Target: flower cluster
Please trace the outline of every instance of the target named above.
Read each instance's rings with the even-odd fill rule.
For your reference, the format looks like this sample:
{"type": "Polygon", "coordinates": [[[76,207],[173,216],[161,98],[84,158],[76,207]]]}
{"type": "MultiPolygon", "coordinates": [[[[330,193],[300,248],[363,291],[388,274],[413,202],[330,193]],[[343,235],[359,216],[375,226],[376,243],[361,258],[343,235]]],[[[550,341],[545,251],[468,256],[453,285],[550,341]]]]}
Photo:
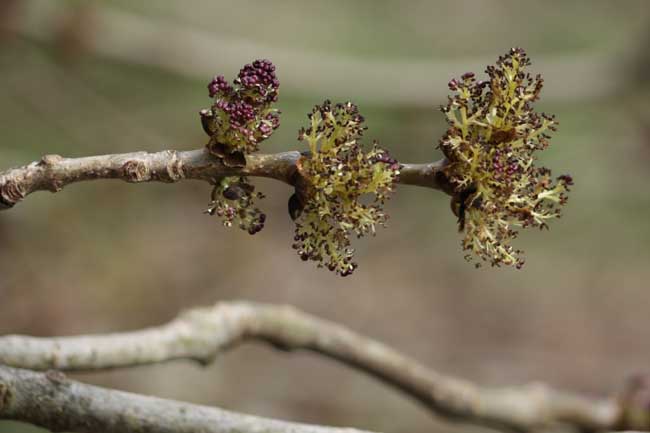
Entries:
{"type": "Polygon", "coordinates": [[[269,137],[279,125],[279,111],[271,106],[277,101],[279,85],[275,72],[275,66],[268,60],[256,60],[251,64],[244,65],[231,86],[223,76],[216,76],[208,85],[209,96],[215,99],[211,109],[205,109],[200,112],[203,128],[210,137],[208,145],[210,152],[223,159],[225,165],[238,166],[245,165],[245,154],[257,151],[260,142],[269,137]]]}
{"type": "MultiPolygon", "coordinates": [[[[212,154],[220,158],[225,165],[233,167],[242,167],[246,165],[245,155],[258,150],[260,142],[269,137],[279,125],[279,111],[271,107],[278,99],[279,82],[275,73],[275,66],[268,60],[255,60],[252,64],[248,64],[243,67],[231,86],[223,76],[216,76],[208,85],[209,96],[215,99],[212,108],[200,110],[201,122],[204,130],[210,138],[207,147],[212,154]]],[[[254,198],[263,198],[262,193],[254,193],[254,187],[246,177],[226,177],[217,180],[207,214],[220,216],[228,228],[234,224],[251,234],[259,232],[263,227],[266,215],[253,205],[254,198]]]]}
{"type": "Polygon", "coordinates": [[[354,252],[351,247],[350,236],[353,232],[358,238],[368,233],[374,234],[377,225],[385,225],[387,217],[383,210],[383,205],[398,178],[400,165],[389,154],[374,143],[372,149],[365,151],[359,142],[364,129],[363,119],[354,103],[332,105],[328,100],[321,105],[315,107],[309,115],[310,126],[300,131],[299,140],[308,142],[310,152],[300,159],[298,166],[301,181],[296,184],[296,192],[289,201],[289,211],[296,224],[293,247],[302,259],[317,261],[319,267],[324,266],[342,276],[350,275],[358,265],[352,261],[354,252]]]}
{"type": "Polygon", "coordinates": [[[267,216],[257,208],[253,206],[253,200],[256,198],[260,199],[264,197],[262,193],[255,193],[255,187],[248,181],[246,177],[225,177],[220,180],[212,191],[212,200],[209,207],[206,211],[209,215],[216,215],[222,218],[224,226],[229,227],[235,224],[252,235],[260,231],[263,227],[267,216]]]}
{"type": "Polygon", "coordinates": [[[514,47],[510,52],[498,59],[496,65],[487,67],[488,81],[478,81],[473,73],[467,73],[449,82],[449,88],[456,93],[442,109],[450,126],[438,145],[448,160],[444,171],[453,189],[452,208],[459,219],[459,229],[465,233],[462,244],[469,261],[474,255],[494,266],[513,265],[520,268],[524,262],[520,250],[514,250],[509,242],[517,236],[517,227],[531,227],[548,228],[546,221],[560,217],[560,206],[566,204],[569,187],[573,183],[571,177],[567,175],[552,179],[550,170],[535,166],[535,152],[548,148],[550,131],[555,131],[557,123],[552,116],[534,112],[532,105],[539,97],[543,82],[540,76],[532,77],[523,70],[531,63],[522,49],[514,47]]]}

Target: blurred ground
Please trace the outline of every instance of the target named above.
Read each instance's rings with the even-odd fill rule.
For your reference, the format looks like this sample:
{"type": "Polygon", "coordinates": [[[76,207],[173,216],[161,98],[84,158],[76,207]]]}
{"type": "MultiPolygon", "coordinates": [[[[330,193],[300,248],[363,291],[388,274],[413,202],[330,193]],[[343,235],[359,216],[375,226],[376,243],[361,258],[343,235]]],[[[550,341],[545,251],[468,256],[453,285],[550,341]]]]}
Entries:
{"type": "MultiPolygon", "coordinates": [[[[49,336],[125,330],[164,322],[184,308],[235,298],[292,304],[384,341],[437,369],[487,384],[504,385],[537,380],[586,393],[603,394],[615,391],[629,374],[645,370],[650,356],[650,292],[650,197],[646,187],[650,181],[650,4],[645,1],[445,2],[411,1],[300,2],[296,1],[93,2],[5,0],[0,7],[0,168],[23,164],[49,153],[77,156],[140,150],[191,149],[205,144],[196,112],[209,103],[204,85],[215,72],[232,77],[243,62],[261,56],[276,61],[281,82],[282,127],[263,147],[270,152],[297,148],[296,133],[312,105],[330,97],[357,101],[368,120],[368,139],[376,138],[403,161],[422,162],[438,159],[435,143],[446,126],[436,107],[443,102],[447,81],[471,68],[478,72],[512,46],[525,46],[534,61],[533,70],[545,72],[548,98],[542,98],[539,109],[557,114],[561,125],[542,161],[557,173],[570,172],[577,182],[563,219],[554,223],[549,232],[524,234],[519,243],[528,253],[524,270],[475,269],[464,261],[447,198],[435,191],[402,186],[390,204],[391,224],[375,238],[357,243],[360,268],[345,280],[301,262],[290,247],[292,228],[285,211],[289,188],[271,181],[255,181],[269,196],[263,203],[269,217],[266,229],[254,237],[226,228],[201,213],[208,201],[209,187],[202,183],[130,185],[112,181],[72,185],[59,194],[38,193],[0,217],[0,332],[49,336]]],[[[80,379],[107,386],[279,418],[396,432],[450,431],[449,425],[377,382],[310,354],[281,355],[263,346],[249,345],[227,354],[205,370],[182,362],[118,372],[79,375],[80,379]]],[[[0,422],[0,432],[16,433],[37,431],[25,425],[0,422]]],[[[453,431],[471,430],[464,426],[450,426],[453,431]]]]}

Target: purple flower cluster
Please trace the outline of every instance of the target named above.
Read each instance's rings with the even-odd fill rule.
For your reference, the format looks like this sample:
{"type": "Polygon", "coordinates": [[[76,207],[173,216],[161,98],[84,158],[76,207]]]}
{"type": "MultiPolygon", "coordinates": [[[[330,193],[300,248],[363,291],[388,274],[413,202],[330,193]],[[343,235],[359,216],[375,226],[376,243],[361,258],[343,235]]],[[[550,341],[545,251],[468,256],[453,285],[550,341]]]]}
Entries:
{"type": "MultiPolygon", "coordinates": [[[[208,94],[214,101],[212,107],[200,111],[202,127],[210,139],[206,147],[212,154],[220,158],[225,165],[233,167],[242,167],[246,165],[246,154],[259,150],[259,143],[270,136],[279,126],[279,111],[271,106],[278,100],[279,81],[275,73],[275,66],[268,60],[256,60],[251,64],[245,65],[230,85],[222,75],[215,76],[208,85],[208,94]]],[[[252,235],[258,232],[264,227],[266,215],[253,205],[253,200],[263,198],[263,194],[254,192],[254,187],[246,177],[225,177],[219,181],[213,192],[210,206],[206,212],[221,217],[225,226],[229,227],[235,224],[252,235]]]]}
{"type": "Polygon", "coordinates": [[[516,175],[522,171],[522,169],[517,158],[513,154],[512,149],[508,147],[504,147],[503,149],[495,149],[491,161],[491,170],[494,174],[494,178],[499,181],[508,182],[513,175],[516,175]]]}
{"type": "Polygon", "coordinates": [[[227,94],[231,92],[232,88],[227,82],[223,75],[219,75],[214,77],[212,81],[208,85],[209,95],[212,99],[219,93],[227,94]]]}
{"type": "Polygon", "coordinates": [[[256,114],[253,106],[245,101],[238,100],[229,104],[220,102],[223,107],[223,111],[229,115],[230,127],[238,131],[244,136],[249,136],[253,133],[245,127],[254,119],[256,114]]]}
{"type": "Polygon", "coordinates": [[[244,65],[231,86],[222,75],[214,77],[207,87],[209,95],[215,101],[210,109],[200,111],[204,130],[211,137],[207,147],[212,153],[224,160],[227,165],[245,165],[244,155],[258,150],[260,142],[269,137],[279,126],[279,111],[271,107],[278,99],[279,82],[275,72],[275,66],[268,60],[256,60],[251,64],[244,65]]]}
{"type": "Polygon", "coordinates": [[[251,64],[245,65],[240,71],[238,77],[235,81],[247,90],[257,94],[268,103],[276,102],[278,95],[279,81],[276,76],[275,71],[275,67],[270,60],[256,60],[251,64]]]}

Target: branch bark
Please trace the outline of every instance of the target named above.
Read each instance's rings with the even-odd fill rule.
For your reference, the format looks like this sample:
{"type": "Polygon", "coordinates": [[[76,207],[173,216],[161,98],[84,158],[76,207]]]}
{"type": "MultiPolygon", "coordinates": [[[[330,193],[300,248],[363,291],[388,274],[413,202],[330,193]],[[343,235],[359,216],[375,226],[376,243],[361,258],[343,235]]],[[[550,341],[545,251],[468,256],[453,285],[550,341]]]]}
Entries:
{"type": "Polygon", "coordinates": [[[355,429],[327,427],[287,422],[236,413],[216,408],[190,404],[96,387],[69,380],[60,372],[37,373],[0,365],[0,419],[18,420],[43,427],[55,432],[70,431],[81,433],[194,433],[198,432],[207,433],[370,433],[355,429]]]}
{"type": "MultiPolygon", "coordinates": [[[[9,209],[30,194],[37,191],[59,192],[66,185],[77,182],[102,179],[117,179],[132,183],[149,182],[163,182],[172,183],[187,179],[192,179],[212,182],[217,178],[225,176],[244,176],[272,178],[293,185],[296,171],[296,164],[300,156],[299,152],[293,151],[271,154],[255,154],[246,156],[247,162],[246,167],[240,168],[227,167],[205,149],[187,151],[168,150],[154,153],[141,152],[74,158],[64,158],[58,155],[46,155],[39,160],[24,166],[0,172],[0,210],[9,209]]],[[[435,189],[443,189],[441,170],[444,160],[428,164],[403,164],[400,183],[429,187],[435,189]]]]}
{"type": "Polygon", "coordinates": [[[162,362],[177,359],[189,359],[204,364],[212,362],[218,354],[248,340],[264,341],[284,350],[309,350],[342,362],[379,379],[417,400],[435,413],[449,418],[508,430],[525,431],[561,423],[569,424],[586,431],[620,428],[641,429],[633,425],[621,425],[622,409],[615,399],[593,399],[555,390],[541,384],[499,389],[485,388],[465,380],[438,373],[378,342],[357,334],[343,326],[308,315],[290,307],[236,302],[218,304],[211,308],[191,310],[165,325],[132,332],[105,335],[49,338],[18,336],[0,337],[0,362],[7,365],[38,370],[55,369],[71,371],[104,369],[162,362]]]}

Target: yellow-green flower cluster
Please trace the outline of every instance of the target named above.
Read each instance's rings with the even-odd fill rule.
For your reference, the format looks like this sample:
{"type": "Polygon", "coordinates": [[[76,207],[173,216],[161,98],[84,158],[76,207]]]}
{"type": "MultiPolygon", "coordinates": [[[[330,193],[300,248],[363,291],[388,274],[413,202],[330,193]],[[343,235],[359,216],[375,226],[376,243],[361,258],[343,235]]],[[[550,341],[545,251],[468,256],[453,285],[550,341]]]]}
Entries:
{"type": "Polygon", "coordinates": [[[374,234],[378,225],[385,225],[387,217],[383,210],[383,206],[399,175],[399,164],[375,143],[370,150],[365,151],[359,141],[365,128],[363,118],[359,113],[356,105],[349,103],[332,105],[328,100],[316,107],[308,116],[310,120],[309,128],[300,130],[299,139],[308,143],[309,153],[300,160],[299,169],[301,180],[297,185],[296,194],[290,199],[289,210],[296,223],[294,248],[303,260],[313,260],[342,276],[350,275],[358,265],[353,260],[354,251],[351,247],[350,235],[362,236],[368,233],[374,234]]]}
{"type": "Polygon", "coordinates": [[[524,262],[520,250],[515,250],[510,243],[517,235],[517,228],[524,227],[548,228],[546,221],[560,217],[560,207],[565,204],[572,179],[567,175],[552,179],[550,170],[535,166],[535,153],[548,147],[551,132],[556,130],[557,123],[553,116],[533,111],[533,104],[539,97],[543,82],[540,76],[532,77],[523,70],[531,63],[522,48],[514,48],[486,70],[489,79],[479,82],[471,72],[450,81],[449,86],[455,93],[442,108],[450,127],[438,144],[448,161],[444,171],[453,189],[452,208],[459,219],[459,227],[465,234],[462,244],[469,261],[474,256],[495,266],[504,265],[522,266],[524,262]]]}

